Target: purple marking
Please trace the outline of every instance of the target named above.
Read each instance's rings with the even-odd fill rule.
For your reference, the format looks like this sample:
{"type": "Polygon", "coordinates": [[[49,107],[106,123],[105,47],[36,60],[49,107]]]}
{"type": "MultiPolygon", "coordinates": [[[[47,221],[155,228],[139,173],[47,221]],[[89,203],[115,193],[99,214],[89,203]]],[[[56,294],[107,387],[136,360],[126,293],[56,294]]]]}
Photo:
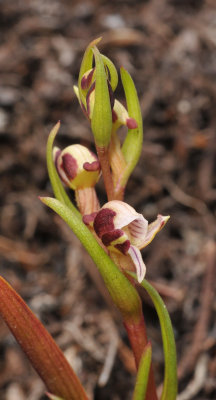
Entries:
{"type": "Polygon", "coordinates": [[[100,165],[99,161],[92,161],[94,162],[89,163],[91,162],[86,162],[83,164],[83,168],[87,171],[100,171],[100,165]]]}
{"type": "Polygon", "coordinates": [[[113,91],[111,86],[109,82],[110,81],[107,81],[109,94],[110,100],[111,109],[113,109],[115,100],[113,91]]]}
{"type": "Polygon", "coordinates": [[[120,244],[116,244],[114,247],[118,249],[119,251],[125,255],[127,254],[130,247],[130,241],[128,240],[127,239],[124,243],[120,244]]]}
{"type": "Polygon", "coordinates": [[[90,115],[90,97],[91,93],[95,90],[95,82],[93,82],[93,83],[89,89],[86,97],[87,110],[87,114],[90,115]]]}
{"type": "Polygon", "coordinates": [[[81,80],[81,88],[84,90],[88,89],[91,83],[94,71],[94,69],[92,69],[87,76],[83,76],[81,80]]]}
{"type": "Polygon", "coordinates": [[[102,237],[102,241],[105,246],[109,246],[111,243],[112,242],[124,235],[124,232],[120,229],[116,229],[112,231],[104,234],[102,237]]]}
{"type": "Polygon", "coordinates": [[[94,213],[84,215],[82,219],[85,225],[88,225],[93,222],[97,214],[97,212],[92,212],[94,213]]]}
{"type": "Polygon", "coordinates": [[[112,122],[115,123],[117,121],[118,117],[116,112],[113,108],[112,111],[112,122]]]}
{"type": "Polygon", "coordinates": [[[137,259],[138,265],[137,263],[135,264],[140,266],[139,267],[139,276],[141,276],[142,269],[141,266],[139,258],[137,256],[136,250],[135,252],[133,247],[131,247],[132,252],[134,253],[135,257],[137,259]]]}
{"type": "Polygon", "coordinates": [[[97,235],[101,238],[104,234],[114,230],[115,228],[113,220],[116,214],[114,211],[107,208],[103,208],[105,209],[102,209],[98,212],[96,217],[94,221],[94,229],[97,235]]]}
{"type": "Polygon", "coordinates": [[[138,125],[135,119],[133,118],[127,118],[126,120],[126,124],[129,129],[134,129],[138,127],[138,125]]]}
{"type": "Polygon", "coordinates": [[[61,166],[69,180],[73,180],[76,177],[78,168],[77,161],[70,155],[72,154],[67,153],[62,156],[62,164],[61,166]]]}

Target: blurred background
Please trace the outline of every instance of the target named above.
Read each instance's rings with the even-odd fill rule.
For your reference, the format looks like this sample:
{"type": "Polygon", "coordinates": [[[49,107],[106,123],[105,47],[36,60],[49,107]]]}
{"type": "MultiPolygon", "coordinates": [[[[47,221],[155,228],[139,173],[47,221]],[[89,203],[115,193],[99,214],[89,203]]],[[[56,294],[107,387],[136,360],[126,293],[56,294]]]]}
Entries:
{"type": "MultiPolygon", "coordinates": [[[[125,200],[150,221],[159,213],[172,216],[167,226],[142,253],[147,267],[147,277],[156,287],[166,303],[172,319],[177,345],[179,369],[179,400],[207,400],[216,398],[216,357],[215,238],[216,182],[215,176],[216,74],[216,5],[214,0],[123,0],[111,1],[89,0],[0,0],[0,268],[0,272],[20,294],[51,333],[70,361],[91,398],[95,400],[131,400],[134,383],[134,362],[119,315],[113,307],[93,264],[78,241],[61,220],[40,203],[37,195],[53,195],[46,169],[45,151],[48,132],[60,118],[62,127],[56,143],[62,148],[75,142],[93,146],[93,142],[88,122],[82,114],[72,88],[76,82],[83,53],[90,40],[103,35],[100,50],[115,62],[117,68],[124,66],[134,79],[140,99],[144,125],[144,143],[142,157],[129,182],[125,200]]],[[[45,400],[45,388],[4,324],[0,320],[0,399],[5,400],[45,400]]],[[[147,296],[141,292],[149,337],[153,343],[155,375],[159,387],[163,378],[163,356],[160,331],[157,317],[147,296]]],[[[103,183],[99,182],[97,190],[102,204],[106,201],[103,183]]],[[[123,100],[123,91],[120,83],[116,92],[118,99],[123,100]]]]}

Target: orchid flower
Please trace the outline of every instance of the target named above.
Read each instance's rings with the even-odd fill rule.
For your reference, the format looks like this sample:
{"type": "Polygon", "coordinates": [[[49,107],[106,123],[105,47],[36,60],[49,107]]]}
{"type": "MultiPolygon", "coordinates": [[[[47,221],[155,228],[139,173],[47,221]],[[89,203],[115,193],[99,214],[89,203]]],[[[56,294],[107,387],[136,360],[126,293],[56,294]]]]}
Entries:
{"type": "Polygon", "coordinates": [[[61,151],[58,147],[54,147],[53,152],[53,159],[59,176],[66,186],[74,190],[77,204],[81,213],[82,214],[91,213],[99,210],[100,207],[95,189],[95,186],[100,176],[100,164],[95,154],[90,151],[89,149],[82,145],[75,144],[67,147],[61,151]]]}
{"type": "Polygon", "coordinates": [[[96,214],[92,214],[92,219],[89,215],[83,217],[83,221],[87,224],[92,224],[95,232],[109,251],[111,255],[115,253],[126,256],[129,256],[136,271],[137,277],[139,284],[144,279],[146,268],[142,258],[140,250],[147,246],[154,238],[155,236],[162,228],[168,220],[169,216],[158,215],[156,220],[153,223],[149,224],[142,214],[137,213],[134,208],[124,202],[118,200],[114,200],[105,204],[96,214]]]}

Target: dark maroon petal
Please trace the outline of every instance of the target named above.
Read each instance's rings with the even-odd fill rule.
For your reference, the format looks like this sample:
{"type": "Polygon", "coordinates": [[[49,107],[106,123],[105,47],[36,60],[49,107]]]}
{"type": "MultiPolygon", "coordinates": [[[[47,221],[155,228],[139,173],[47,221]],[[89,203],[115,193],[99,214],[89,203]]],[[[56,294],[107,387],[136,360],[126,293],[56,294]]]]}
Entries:
{"type": "Polygon", "coordinates": [[[112,110],[112,122],[115,123],[118,118],[117,114],[113,108],[112,110]]]}
{"type": "Polygon", "coordinates": [[[73,180],[76,177],[78,168],[77,161],[68,153],[67,153],[62,156],[62,163],[61,167],[62,167],[65,173],[69,180],[73,180]]]}
{"type": "Polygon", "coordinates": [[[115,227],[114,226],[113,219],[117,213],[112,210],[107,208],[103,208],[105,209],[102,209],[98,212],[96,217],[94,221],[94,229],[96,233],[99,237],[101,237],[106,233],[114,230],[115,227]]]}
{"type": "Polygon", "coordinates": [[[92,161],[94,162],[89,163],[91,162],[86,162],[83,164],[83,168],[87,171],[100,171],[100,165],[99,161],[92,161]]]}
{"type": "Polygon", "coordinates": [[[83,76],[81,80],[81,88],[84,90],[88,89],[91,83],[94,71],[94,69],[92,69],[87,76],[83,76]]]}
{"type": "Polygon", "coordinates": [[[91,86],[87,94],[86,98],[87,110],[87,114],[90,115],[90,96],[93,91],[94,89],[95,91],[95,81],[91,86]]]}
{"type": "Polygon", "coordinates": [[[108,82],[110,81],[107,81],[109,94],[110,100],[111,109],[113,109],[115,100],[113,91],[110,83],[108,82]]]}
{"type": "Polygon", "coordinates": [[[110,232],[104,234],[101,239],[102,239],[102,241],[105,246],[109,246],[111,243],[112,242],[117,239],[124,235],[124,233],[121,229],[117,229],[115,230],[114,230],[110,232]]]}
{"type": "Polygon", "coordinates": [[[97,212],[92,212],[94,213],[84,215],[82,219],[85,225],[87,225],[91,224],[94,220],[97,214],[97,212]]]}
{"type": "Polygon", "coordinates": [[[107,65],[105,67],[107,74],[107,76],[110,83],[111,80],[111,76],[110,71],[107,65]]]}
{"type": "Polygon", "coordinates": [[[127,127],[130,129],[134,129],[138,127],[138,125],[135,119],[133,118],[127,118],[126,123],[127,127]]]}
{"type": "Polygon", "coordinates": [[[124,243],[120,244],[116,244],[114,247],[119,250],[119,251],[125,255],[126,255],[130,247],[130,241],[128,240],[127,239],[124,243]]]}

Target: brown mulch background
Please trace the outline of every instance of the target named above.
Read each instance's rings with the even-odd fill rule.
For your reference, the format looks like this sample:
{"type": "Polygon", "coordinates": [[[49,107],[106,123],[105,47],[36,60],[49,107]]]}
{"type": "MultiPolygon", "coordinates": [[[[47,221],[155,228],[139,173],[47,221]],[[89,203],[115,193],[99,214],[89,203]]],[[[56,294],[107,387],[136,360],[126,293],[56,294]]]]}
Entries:
{"type": "MultiPolygon", "coordinates": [[[[77,240],[62,221],[39,202],[38,195],[52,195],[46,168],[45,149],[48,132],[57,120],[61,119],[61,129],[57,143],[63,147],[72,143],[91,144],[92,138],[88,123],[80,110],[72,88],[77,79],[83,52],[90,40],[102,35],[101,51],[113,60],[118,69],[122,65],[129,71],[134,79],[140,99],[144,122],[144,143],[142,157],[128,185],[126,200],[150,221],[159,213],[172,215],[166,227],[142,253],[148,269],[147,277],[157,288],[167,304],[172,320],[176,339],[179,365],[179,400],[207,400],[216,398],[216,344],[215,255],[216,167],[215,163],[216,143],[215,138],[216,114],[216,0],[168,0],[124,1],[16,0],[0,0],[0,272],[21,295],[52,334],[67,356],[92,399],[131,400],[134,383],[134,366],[126,335],[118,315],[112,306],[92,263],[77,240]]],[[[4,324],[0,320],[0,400],[45,400],[45,388],[4,324]]],[[[146,295],[141,292],[149,336],[154,348],[154,365],[158,386],[163,380],[163,356],[160,332],[157,317],[146,295]]],[[[102,182],[97,186],[101,202],[106,201],[102,182]]],[[[123,99],[123,91],[120,84],[116,94],[123,99]]]]}

